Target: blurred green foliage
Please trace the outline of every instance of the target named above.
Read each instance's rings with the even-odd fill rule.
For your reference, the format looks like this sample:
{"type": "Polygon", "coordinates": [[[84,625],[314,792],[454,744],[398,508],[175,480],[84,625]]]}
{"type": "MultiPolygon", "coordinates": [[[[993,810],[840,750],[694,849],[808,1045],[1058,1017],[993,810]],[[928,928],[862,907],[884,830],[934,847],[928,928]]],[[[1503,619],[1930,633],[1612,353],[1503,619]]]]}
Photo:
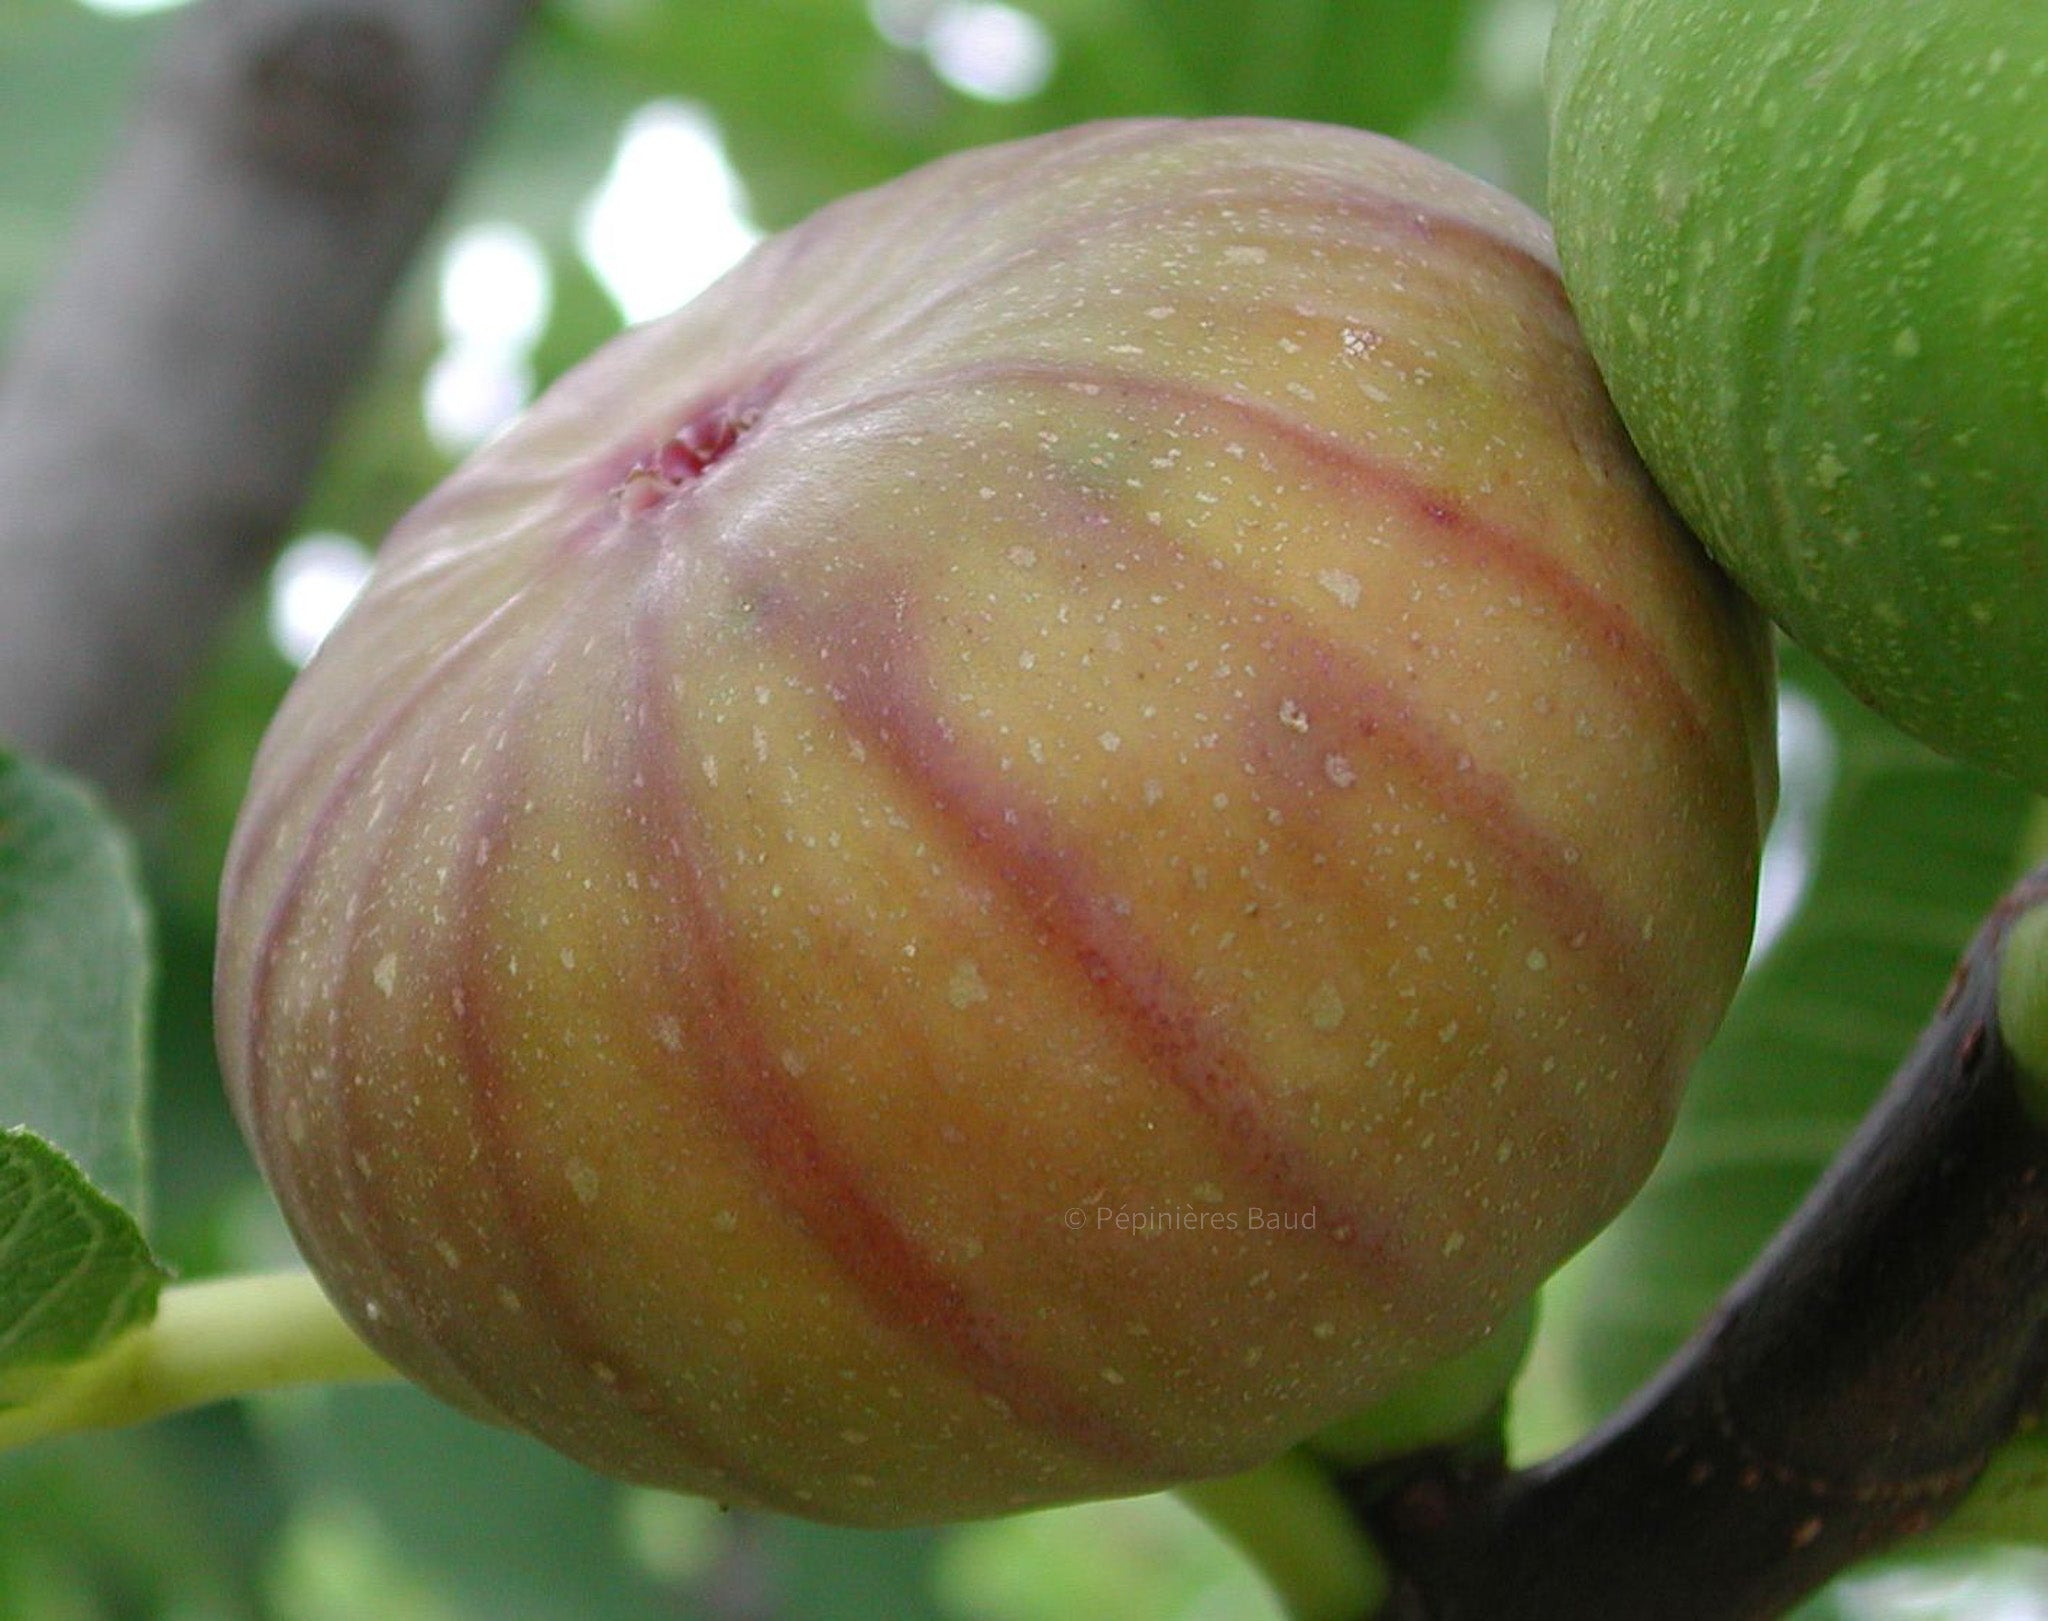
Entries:
{"type": "MultiPolygon", "coordinates": [[[[620,1488],[400,1388],[291,1394],[0,1458],[0,1617],[31,1621],[586,1621],[699,1616],[711,1621],[1040,1621],[1099,1614],[1139,1621],[1256,1621],[1273,1613],[1256,1580],[1177,1503],[1150,1499],[923,1534],[843,1533],[620,1488]]],[[[553,0],[534,24],[439,239],[484,220],[516,224],[546,256],[553,297],[529,361],[541,385],[618,330],[619,315],[576,248],[577,223],[633,110],[660,98],[697,103],[714,117],[763,230],[946,151],[1107,115],[1245,113],[1319,118],[1400,133],[1537,200],[1543,183],[1539,80],[1545,0],[1022,0],[1057,52],[1043,89],[1015,102],[982,101],[948,86],[926,53],[884,35],[939,9],[910,0],[553,0]]],[[[1747,991],[1652,1198],[1560,1286],[1524,1396],[1526,1444],[1554,1443],[1608,1405],[1686,1329],[1811,1175],[1900,1051],[1980,907],[2013,864],[2022,808],[2013,795],[1911,750],[1802,665],[1794,671],[1836,740],[1832,793],[1809,827],[1818,860],[1807,906],[1747,991]]],[[[186,704],[160,792],[139,828],[162,958],[154,1035],[155,1245],[189,1276],[281,1261],[290,1248],[222,1104],[208,1017],[214,885],[255,742],[290,676],[256,601],[235,618],[186,704]]],[[[0,334],[51,264],[117,134],[140,72],[177,14],[114,19],[71,0],[0,0],[0,334]]],[[[305,510],[302,526],[374,539],[449,468],[421,416],[422,388],[442,343],[435,251],[405,289],[305,510]]],[[[1866,1580],[1815,1605],[1815,1618],[1964,1615],[1866,1580]]],[[[1995,1566],[1998,1591],[2048,1592],[2038,1564],[1995,1566]]]]}

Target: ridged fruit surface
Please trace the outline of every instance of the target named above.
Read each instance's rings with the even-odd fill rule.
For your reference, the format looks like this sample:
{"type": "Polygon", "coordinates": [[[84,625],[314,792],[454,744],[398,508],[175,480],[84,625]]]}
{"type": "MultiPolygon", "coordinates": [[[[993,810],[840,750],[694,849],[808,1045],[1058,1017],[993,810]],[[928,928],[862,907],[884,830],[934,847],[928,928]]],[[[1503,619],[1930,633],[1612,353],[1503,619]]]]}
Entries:
{"type": "Polygon", "coordinates": [[[1535,215],[1411,150],[1354,131],[1237,121],[1112,123],[956,157],[834,206],[767,244],[691,307],[603,349],[412,513],[388,540],[367,593],[294,687],[262,751],[226,879],[217,996],[223,1060],[239,1115],[310,1261],[361,1333],[425,1385],[620,1476],[857,1524],[947,1519],[1155,1486],[1252,1465],[1487,1331],[1618,1208],[1659,1151],[1684,1069],[1714,1027],[1743,963],[1773,772],[1768,654],[1757,617],[1652,494],[1584,355],[1535,215]]]}
{"type": "Polygon", "coordinates": [[[1551,50],[1552,206],[1567,284],[1620,411],[1661,484],[1718,557],[1772,615],[1874,707],[1931,745],[2048,790],[2048,7],[2035,0],[1564,0],[1551,50]]]}

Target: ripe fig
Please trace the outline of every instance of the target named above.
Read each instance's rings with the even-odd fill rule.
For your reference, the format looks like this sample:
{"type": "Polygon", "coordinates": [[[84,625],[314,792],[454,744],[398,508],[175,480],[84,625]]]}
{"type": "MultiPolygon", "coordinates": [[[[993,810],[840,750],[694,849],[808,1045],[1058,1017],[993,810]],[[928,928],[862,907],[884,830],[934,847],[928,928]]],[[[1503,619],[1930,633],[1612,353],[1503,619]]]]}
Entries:
{"type": "Polygon", "coordinates": [[[687,310],[621,338],[562,381],[392,533],[365,596],[295,685],[263,747],[226,876],[217,993],[223,1061],[239,1116],[311,1264],[364,1337],[427,1387],[612,1474],[835,1521],[905,1524],[1147,1489],[1253,1466],[1506,1321],[1639,1184],[1745,959],[1761,825],[1774,792],[1769,655],[1760,620],[1653,493],[1584,355],[1538,218],[1471,179],[1380,137],[1282,122],[1110,123],[955,157],[832,207],[767,244],[687,310]]]}
{"type": "Polygon", "coordinates": [[[1564,0],[1551,50],[1552,202],[1566,282],[1622,416],[1659,481],[1718,558],[1777,620],[1875,708],[1934,747],[2048,790],[2048,191],[2048,7],[1997,0],[1797,0],[1784,4],[1701,5],[1695,0],[1564,0]]]}

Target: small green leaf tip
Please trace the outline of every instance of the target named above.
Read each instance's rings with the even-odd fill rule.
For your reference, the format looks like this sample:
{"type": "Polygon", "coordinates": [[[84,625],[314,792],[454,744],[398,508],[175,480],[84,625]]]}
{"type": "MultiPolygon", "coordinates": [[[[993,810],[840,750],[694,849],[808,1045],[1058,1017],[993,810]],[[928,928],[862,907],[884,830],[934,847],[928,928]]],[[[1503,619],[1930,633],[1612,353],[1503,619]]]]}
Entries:
{"type": "Polygon", "coordinates": [[[2018,1081],[2027,1109],[2038,1119],[2048,1120],[2048,884],[2035,888],[2033,905],[2013,922],[2006,939],[2000,970],[1998,1013],[2001,1037],[2018,1064],[2018,1081]]]}
{"type": "Polygon", "coordinates": [[[154,1314],[164,1273],[131,1214],[90,1182],[71,1159],[30,1131],[0,1129],[0,1408],[19,1401],[67,1367],[91,1357],[154,1314]]]}

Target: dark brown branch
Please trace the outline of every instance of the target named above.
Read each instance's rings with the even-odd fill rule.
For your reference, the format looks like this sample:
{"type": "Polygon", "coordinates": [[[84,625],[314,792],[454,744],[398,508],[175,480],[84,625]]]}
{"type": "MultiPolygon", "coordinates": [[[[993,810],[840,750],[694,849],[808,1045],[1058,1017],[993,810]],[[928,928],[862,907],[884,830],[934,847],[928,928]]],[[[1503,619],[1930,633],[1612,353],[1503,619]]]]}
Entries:
{"type": "Polygon", "coordinates": [[[14,337],[0,397],[0,739],[126,790],[145,778],[174,700],[227,608],[248,586],[301,500],[339,401],[369,354],[382,309],[447,190],[508,46],[534,0],[207,0],[180,20],[143,90],[120,153],[14,337]]]}
{"type": "Polygon", "coordinates": [[[1405,1621],[1582,1621],[1586,1616],[1688,1621],[1757,1621],[1779,1615],[1844,1567],[1939,1521],[1963,1496],[1997,1447],[2040,1410],[2048,1367],[2048,1131],[2027,1113],[1996,1019],[1997,963],[2013,916],[2048,899],[2048,868],[2010,896],[1970,948],[1935,1022],[1819,1186],[1701,1332],[1629,1407],[1568,1454],[1519,1474],[1468,1473],[1446,1458],[1366,1508],[1407,1579],[1393,1614],[1405,1621]]]}

